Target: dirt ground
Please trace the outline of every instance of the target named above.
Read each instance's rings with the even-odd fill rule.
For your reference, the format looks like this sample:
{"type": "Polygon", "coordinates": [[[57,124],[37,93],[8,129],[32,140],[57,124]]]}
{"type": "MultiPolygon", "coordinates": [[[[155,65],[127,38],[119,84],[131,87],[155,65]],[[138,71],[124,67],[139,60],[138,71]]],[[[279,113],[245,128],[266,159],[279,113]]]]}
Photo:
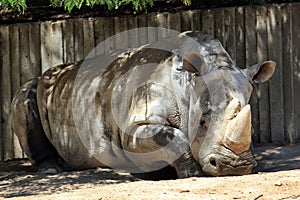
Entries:
{"type": "Polygon", "coordinates": [[[147,181],[135,178],[128,173],[106,169],[89,170],[70,172],[66,172],[54,175],[37,174],[32,169],[28,161],[23,160],[0,163],[0,199],[24,199],[28,200],[37,199],[83,199],[98,200],[121,199],[141,199],[145,200],[156,199],[212,199],[216,200],[220,199],[250,199],[254,200],[273,199],[300,199],[300,144],[291,146],[279,147],[268,146],[266,147],[256,147],[255,156],[258,161],[258,165],[253,174],[244,176],[222,177],[204,177],[172,180],[156,181],[147,181]]]}

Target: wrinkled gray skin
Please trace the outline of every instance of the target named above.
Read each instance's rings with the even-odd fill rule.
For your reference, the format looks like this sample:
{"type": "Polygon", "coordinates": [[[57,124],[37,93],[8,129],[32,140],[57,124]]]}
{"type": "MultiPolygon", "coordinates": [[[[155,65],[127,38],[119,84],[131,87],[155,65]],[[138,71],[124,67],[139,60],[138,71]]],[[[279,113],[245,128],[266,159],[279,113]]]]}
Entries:
{"type": "Polygon", "coordinates": [[[172,52],[144,47],[123,53],[101,74],[97,66],[101,61],[101,57],[85,61],[86,69],[78,71],[82,62],[54,67],[45,72],[40,78],[32,79],[19,90],[12,103],[12,128],[17,135],[23,149],[36,169],[41,172],[52,173],[59,171],[67,166],[73,169],[82,169],[100,167],[118,168],[138,173],[156,170],[168,165],[176,169],[177,177],[181,178],[205,174],[215,176],[248,174],[257,165],[250,151],[251,133],[251,112],[248,103],[252,90],[251,84],[265,82],[271,77],[275,69],[275,62],[269,61],[243,69],[237,68],[218,40],[197,32],[186,32],[179,35],[179,42],[172,52]],[[188,43],[187,35],[197,41],[197,46],[188,43]]]}

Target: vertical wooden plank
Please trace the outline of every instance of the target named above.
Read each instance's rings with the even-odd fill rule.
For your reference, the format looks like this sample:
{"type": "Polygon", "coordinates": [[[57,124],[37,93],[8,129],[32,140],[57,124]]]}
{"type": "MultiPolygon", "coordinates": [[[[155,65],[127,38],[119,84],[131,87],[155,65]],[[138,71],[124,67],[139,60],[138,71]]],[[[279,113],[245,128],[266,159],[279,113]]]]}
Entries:
{"type": "Polygon", "coordinates": [[[202,23],[202,15],[200,10],[195,10],[197,11],[193,11],[192,15],[191,26],[191,30],[195,31],[196,30],[201,31],[199,30],[203,30],[202,23]]]}
{"type": "Polygon", "coordinates": [[[83,25],[83,19],[76,19],[74,22],[74,37],[75,55],[75,61],[78,61],[83,59],[84,57],[84,42],[83,25]]]}
{"type": "MultiPolygon", "coordinates": [[[[0,162],[2,162],[4,160],[3,155],[4,148],[3,147],[3,140],[2,123],[2,118],[3,120],[2,115],[2,87],[0,87],[0,162]]],[[[3,68],[2,61],[2,53],[4,53],[0,51],[1,55],[0,53],[0,77],[2,80],[2,66],[3,68]]],[[[2,49],[2,42],[0,42],[0,49],[2,49]]],[[[2,41],[2,36],[0,35],[0,41],[2,41]]],[[[0,33],[1,33],[1,31],[0,29],[0,33]]],[[[1,26],[0,28],[1,29],[1,26]]]]}
{"type": "Polygon", "coordinates": [[[94,52],[95,51],[91,52],[95,46],[94,35],[94,20],[92,19],[83,19],[83,46],[83,56],[84,58],[88,56],[91,57],[95,56],[94,52]]]}
{"type": "Polygon", "coordinates": [[[206,11],[202,12],[202,30],[208,34],[212,35],[213,37],[214,33],[214,22],[213,11],[211,10],[204,10],[206,11]]]}
{"type": "MultiPolygon", "coordinates": [[[[250,66],[256,63],[257,62],[256,49],[256,15],[255,10],[249,7],[245,7],[245,50],[246,66],[250,66]]],[[[250,100],[252,116],[252,124],[254,131],[253,139],[254,143],[259,143],[260,141],[259,122],[258,101],[258,87],[257,85],[253,85],[253,92],[250,100]]]]}
{"type": "Polygon", "coordinates": [[[299,32],[300,28],[300,5],[298,4],[292,4],[292,23],[293,27],[292,32],[292,41],[293,39],[292,45],[293,43],[292,49],[293,63],[293,67],[294,73],[293,71],[294,77],[293,76],[294,83],[294,91],[295,113],[295,122],[296,128],[295,135],[295,139],[300,139],[300,91],[300,47],[300,36],[299,32]]]}
{"type": "Polygon", "coordinates": [[[115,17],[114,20],[115,39],[115,48],[118,49],[124,49],[128,48],[129,44],[128,43],[128,36],[127,32],[123,32],[127,30],[127,18],[125,17],[115,17]]]}
{"type": "MultiPolygon", "coordinates": [[[[41,67],[41,62],[40,37],[40,24],[38,23],[32,23],[28,24],[29,33],[28,37],[29,45],[29,64],[31,69],[32,75],[30,76],[34,77],[37,77],[41,75],[42,68],[41,67]]],[[[22,151],[22,156],[25,157],[27,156],[22,151]]],[[[19,149],[19,141],[17,145],[19,149]]],[[[22,48],[22,44],[21,47],[21,51],[23,51],[22,48]]]]}
{"type": "Polygon", "coordinates": [[[10,32],[11,48],[9,53],[10,53],[12,76],[12,92],[14,95],[19,88],[21,83],[21,66],[20,68],[21,60],[21,49],[20,44],[21,46],[20,32],[21,32],[19,27],[18,25],[14,25],[10,27],[10,32]]]}
{"type": "MultiPolygon", "coordinates": [[[[62,27],[63,33],[63,59],[64,63],[70,63],[75,61],[74,41],[74,33],[73,35],[74,29],[73,20],[68,20],[64,22],[62,27]]],[[[44,24],[40,25],[43,26],[43,25],[44,24]]]]}
{"type": "MultiPolygon", "coordinates": [[[[19,29],[19,46],[18,44],[19,50],[19,55],[14,55],[19,57],[19,61],[18,63],[14,63],[13,69],[17,69],[12,71],[13,89],[13,95],[19,88],[19,87],[30,79],[34,77],[34,73],[31,63],[30,65],[30,60],[29,29],[29,24],[24,24],[20,25],[21,24],[18,25],[19,29]],[[17,70],[19,70],[19,73],[16,73],[17,70]]],[[[11,133],[13,137],[14,143],[14,158],[21,158],[23,157],[23,153],[20,147],[18,139],[14,133],[11,133]]],[[[18,41],[13,41],[16,42],[18,41]]]]}
{"type": "Polygon", "coordinates": [[[14,157],[13,153],[14,149],[13,137],[10,131],[9,121],[10,107],[11,100],[12,96],[11,92],[12,84],[11,86],[12,79],[11,81],[11,76],[12,70],[11,72],[10,54],[6,52],[10,52],[10,46],[9,31],[9,27],[5,26],[4,26],[0,28],[0,34],[2,39],[1,41],[2,45],[1,43],[0,55],[2,55],[2,75],[1,79],[2,95],[2,115],[3,119],[2,124],[2,141],[4,151],[3,154],[3,160],[7,160],[15,158],[14,157]]]}
{"type": "MultiPolygon", "coordinates": [[[[63,37],[62,26],[62,22],[60,21],[56,22],[55,21],[52,25],[52,54],[55,54],[53,55],[52,56],[52,66],[54,66],[59,65],[64,63],[63,60],[63,37]]],[[[82,52],[82,46],[81,46],[77,52],[82,52]]],[[[79,59],[81,59],[83,58],[82,53],[81,56],[79,59]]]]}
{"type": "MultiPolygon", "coordinates": [[[[21,58],[19,65],[20,63],[21,82],[22,85],[30,79],[34,77],[35,73],[35,71],[30,63],[30,52],[29,29],[29,25],[27,24],[23,24],[25,25],[17,25],[21,28],[19,29],[20,33],[20,60],[21,58]]],[[[20,86],[16,87],[19,88],[19,87],[20,86]]]]}
{"type": "Polygon", "coordinates": [[[39,23],[33,23],[29,24],[29,36],[30,46],[30,50],[29,55],[30,53],[30,64],[34,73],[35,76],[39,76],[41,73],[41,61],[40,38],[40,27],[39,23]]]}
{"type": "MultiPolygon", "coordinates": [[[[12,79],[11,86],[12,98],[18,89],[19,89],[21,82],[24,83],[26,78],[26,74],[23,75],[22,71],[22,66],[24,66],[28,60],[28,58],[26,61],[26,55],[28,55],[28,50],[25,46],[29,47],[28,46],[28,42],[24,41],[24,37],[28,36],[28,27],[23,25],[23,26],[19,25],[15,25],[10,27],[10,37],[11,43],[10,41],[11,47],[10,55],[11,63],[11,81],[12,79]],[[25,44],[23,44],[24,52],[22,57],[22,42],[25,44]],[[24,59],[24,65],[22,62],[24,59]],[[23,55],[26,54],[25,56],[23,55]]],[[[13,141],[12,146],[13,144],[13,148],[14,158],[22,158],[23,156],[22,150],[20,148],[19,143],[17,138],[11,130],[12,129],[7,129],[7,134],[11,135],[13,141]]]]}
{"type": "Polygon", "coordinates": [[[94,31],[95,35],[94,35],[96,47],[96,55],[100,55],[104,54],[105,50],[105,45],[101,43],[105,40],[105,32],[104,32],[106,28],[105,25],[108,25],[104,18],[97,18],[94,23],[94,31]]]}
{"type": "Polygon", "coordinates": [[[223,44],[225,48],[226,49],[233,60],[234,61],[236,61],[236,47],[235,32],[236,34],[235,25],[235,8],[225,8],[224,11],[224,39],[223,44]]]}
{"type": "Polygon", "coordinates": [[[246,62],[245,64],[246,59],[245,54],[245,20],[244,11],[244,7],[239,7],[235,9],[235,16],[236,22],[235,26],[236,40],[236,64],[241,68],[245,68],[246,66],[246,62]]]}
{"type": "Polygon", "coordinates": [[[8,102],[7,98],[10,98],[10,82],[9,78],[8,73],[10,74],[10,57],[8,52],[10,52],[9,28],[6,26],[0,26],[0,67],[1,65],[0,72],[0,80],[1,84],[0,89],[0,139],[0,160],[3,161],[8,157],[11,155],[7,155],[6,148],[7,145],[6,142],[9,142],[9,138],[6,138],[10,135],[7,135],[6,131],[7,125],[7,115],[9,111],[8,102]]]}
{"type": "Polygon", "coordinates": [[[131,48],[135,48],[139,47],[138,33],[138,29],[137,28],[138,24],[137,17],[135,16],[133,16],[128,18],[128,30],[129,36],[128,34],[129,40],[129,47],[131,48]]]}
{"type": "Polygon", "coordinates": [[[41,38],[41,56],[42,72],[46,71],[49,67],[52,67],[52,44],[51,46],[52,40],[52,30],[50,22],[43,22],[40,27],[41,31],[40,40],[41,38]]]}
{"type": "MultiPolygon", "coordinates": [[[[259,118],[260,126],[260,138],[262,143],[272,142],[271,141],[270,122],[270,118],[269,113],[270,115],[269,102],[269,93],[268,82],[259,85],[259,118]]],[[[268,52],[267,45],[267,12],[266,7],[257,7],[256,13],[256,17],[257,23],[256,22],[257,35],[257,58],[259,63],[260,63],[267,59],[267,50],[268,52]]]]}
{"type": "Polygon", "coordinates": [[[282,46],[281,39],[282,41],[281,25],[280,6],[272,5],[267,8],[268,16],[268,46],[269,58],[277,63],[277,67],[275,72],[270,82],[270,89],[269,87],[270,95],[270,112],[271,134],[271,139],[272,143],[279,144],[283,144],[285,139],[284,136],[284,120],[283,115],[284,117],[283,104],[283,86],[282,67],[283,69],[282,62],[282,46]]]}
{"type": "Polygon", "coordinates": [[[106,53],[110,52],[115,49],[115,38],[113,37],[115,33],[114,30],[114,19],[112,18],[106,18],[105,21],[104,37],[105,41],[105,51],[106,53]]]}
{"type": "Polygon", "coordinates": [[[154,27],[158,27],[158,24],[156,14],[148,14],[147,17],[147,23],[148,41],[150,44],[154,43],[158,41],[158,35],[157,28],[152,28],[154,27]]]}
{"type": "Polygon", "coordinates": [[[157,24],[159,27],[166,28],[167,30],[168,26],[168,14],[166,13],[158,13],[156,16],[157,24]]]}
{"type": "Polygon", "coordinates": [[[160,29],[158,32],[158,40],[163,40],[161,39],[166,38],[168,33],[167,34],[168,22],[168,14],[166,13],[160,13],[156,15],[158,26],[159,27],[163,28],[165,29],[160,29]]]}
{"type": "Polygon", "coordinates": [[[146,15],[142,15],[138,17],[138,24],[139,28],[142,28],[140,29],[139,30],[139,43],[140,45],[144,45],[148,43],[148,33],[146,28],[144,27],[147,27],[147,20],[146,15]]]}
{"type": "MultiPolygon", "coordinates": [[[[0,162],[4,161],[3,160],[3,140],[2,123],[2,92],[2,86],[0,88],[0,162]]],[[[2,76],[3,60],[3,51],[4,47],[3,46],[3,42],[2,42],[5,38],[4,36],[3,38],[2,31],[3,27],[6,27],[4,26],[0,26],[0,77],[2,81],[2,76]]],[[[2,84],[2,82],[0,83],[2,84]]]]}
{"type": "Polygon", "coordinates": [[[212,12],[214,12],[214,31],[215,29],[214,33],[215,38],[219,40],[222,44],[223,46],[224,42],[224,32],[225,34],[224,29],[224,9],[216,9],[212,12]]]}
{"type": "Polygon", "coordinates": [[[61,22],[42,22],[40,28],[41,26],[41,36],[40,34],[41,42],[41,54],[42,72],[43,72],[49,68],[55,66],[64,62],[63,40],[62,31],[62,26],[61,22]]]}
{"type": "Polygon", "coordinates": [[[293,90],[294,86],[293,82],[294,76],[293,77],[292,56],[292,21],[291,16],[292,18],[291,4],[284,4],[281,9],[282,31],[282,59],[283,75],[284,91],[283,95],[284,99],[284,129],[288,142],[293,143],[295,142],[295,122],[294,118],[295,110],[294,94],[293,90]]]}
{"type": "Polygon", "coordinates": [[[176,12],[178,13],[169,13],[168,16],[168,29],[174,30],[180,32],[181,32],[181,17],[180,13],[176,12]]]}
{"type": "Polygon", "coordinates": [[[191,23],[192,15],[192,11],[185,11],[181,13],[181,32],[187,31],[191,30],[191,23]]]}

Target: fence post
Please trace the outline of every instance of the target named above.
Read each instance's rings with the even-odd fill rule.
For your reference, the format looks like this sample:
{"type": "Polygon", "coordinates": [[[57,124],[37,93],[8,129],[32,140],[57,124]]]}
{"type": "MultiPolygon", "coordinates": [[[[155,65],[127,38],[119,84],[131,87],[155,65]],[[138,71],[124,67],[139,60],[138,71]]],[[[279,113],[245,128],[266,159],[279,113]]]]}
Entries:
{"type": "Polygon", "coordinates": [[[300,4],[298,3],[293,3],[292,6],[292,23],[293,27],[292,32],[292,41],[293,46],[292,47],[293,51],[292,53],[293,57],[293,61],[292,68],[293,66],[294,92],[294,98],[295,105],[295,121],[296,130],[294,136],[295,139],[300,139],[300,103],[299,105],[300,99],[300,47],[300,35],[299,31],[300,23],[300,4]]]}
{"type": "Polygon", "coordinates": [[[13,135],[11,133],[9,124],[10,106],[12,97],[11,88],[12,88],[11,81],[11,76],[12,70],[11,72],[10,51],[10,40],[9,27],[7,26],[0,26],[1,44],[2,45],[0,51],[0,53],[2,57],[2,75],[1,79],[2,95],[2,102],[1,106],[2,110],[2,136],[3,160],[7,160],[15,158],[14,157],[13,135]]]}
{"type": "Polygon", "coordinates": [[[270,117],[271,139],[272,143],[280,144],[284,143],[285,138],[284,137],[284,127],[283,122],[284,124],[283,95],[283,91],[282,72],[283,68],[282,63],[282,45],[281,41],[282,37],[281,26],[280,7],[274,5],[267,8],[268,13],[268,51],[270,60],[274,60],[277,64],[276,70],[273,76],[270,81],[269,89],[270,93],[270,100],[269,98],[270,106],[270,117]]]}
{"type": "MultiPolygon", "coordinates": [[[[3,161],[3,140],[2,123],[2,86],[0,86],[0,162],[3,161]]],[[[1,49],[4,49],[3,46],[2,42],[0,42],[0,78],[2,79],[3,60],[2,56],[3,56],[1,49]]],[[[2,38],[2,30],[1,32],[2,27],[0,27],[0,41],[4,40],[2,38]]]]}
{"type": "MultiPolygon", "coordinates": [[[[260,141],[263,143],[267,143],[271,142],[270,123],[269,90],[268,82],[259,85],[259,103],[259,114],[260,136],[260,141]]],[[[257,55],[257,59],[258,63],[260,63],[267,59],[268,44],[267,41],[267,11],[265,7],[257,7],[256,12],[256,17],[257,47],[256,51],[257,55]]]]}
{"type": "Polygon", "coordinates": [[[286,4],[281,7],[281,17],[283,30],[282,31],[282,44],[283,42],[282,49],[283,53],[282,57],[283,75],[284,91],[283,95],[284,99],[284,131],[286,136],[289,143],[294,143],[295,137],[295,122],[294,117],[295,113],[294,88],[294,78],[293,73],[292,50],[292,21],[291,4],[286,4]]]}
{"type": "MultiPolygon", "coordinates": [[[[245,22],[247,22],[247,25],[245,25],[245,65],[248,67],[256,63],[257,62],[256,47],[256,42],[257,44],[255,31],[256,21],[256,15],[255,11],[251,8],[246,6],[245,11],[245,22]]],[[[258,87],[257,85],[253,85],[253,90],[252,95],[250,100],[252,115],[252,125],[254,130],[254,134],[253,139],[254,143],[258,143],[260,142],[259,121],[258,98],[259,100],[258,93],[258,87]]]]}

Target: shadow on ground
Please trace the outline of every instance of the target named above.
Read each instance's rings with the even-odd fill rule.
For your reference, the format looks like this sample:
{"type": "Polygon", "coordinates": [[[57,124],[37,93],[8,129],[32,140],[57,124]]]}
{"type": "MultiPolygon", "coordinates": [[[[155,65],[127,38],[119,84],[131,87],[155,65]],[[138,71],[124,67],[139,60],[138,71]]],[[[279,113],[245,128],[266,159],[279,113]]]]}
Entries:
{"type": "Polygon", "coordinates": [[[275,172],[285,170],[289,170],[300,169],[300,144],[293,144],[295,145],[283,146],[261,146],[255,147],[254,152],[255,157],[258,163],[257,167],[255,168],[254,172],[275,172]]]}
{"type": "Polygon", "coordinates": [[[129,174],[124,172],[119,172],[109,169],[94,169],[81,171],[65,172],[53,175],[41,174],[34,172],[32,168],[27,160],[20,160],[16,161],[11,161],[3,163],[0,163],[0,196],[7,198],[22,196],[27,196],[43,194],[49,194],[67,192],[76,189],[80,189],[84,184],[84,187],[92,187],[97,185],[106,184],[115,184],[135,181],[139,179],[133,177],[129,174]]]}
{"type": "MultiPolygon", "coordinates": [[[[29,162],[26,160],[14,160],[16,161],[0,162],[0,196],[8,198],[14,197],[27,196],[68,192],[82,188],[90,188],[101,185],[115,184],[138,181],[139,179],[132,176],[129,173],[117,171],[109,169],[95,169],[80,171],[66,172],[53,175],[48,175],[35,173],[29,162]]],[[[263,172],[273,172],[287,170],[300,169],[300,144],[297,145],[276,147],[272,146],[265,146],[255,147],[254,153],[259,165],[255,168],[254,173],[263,172]]]]}

